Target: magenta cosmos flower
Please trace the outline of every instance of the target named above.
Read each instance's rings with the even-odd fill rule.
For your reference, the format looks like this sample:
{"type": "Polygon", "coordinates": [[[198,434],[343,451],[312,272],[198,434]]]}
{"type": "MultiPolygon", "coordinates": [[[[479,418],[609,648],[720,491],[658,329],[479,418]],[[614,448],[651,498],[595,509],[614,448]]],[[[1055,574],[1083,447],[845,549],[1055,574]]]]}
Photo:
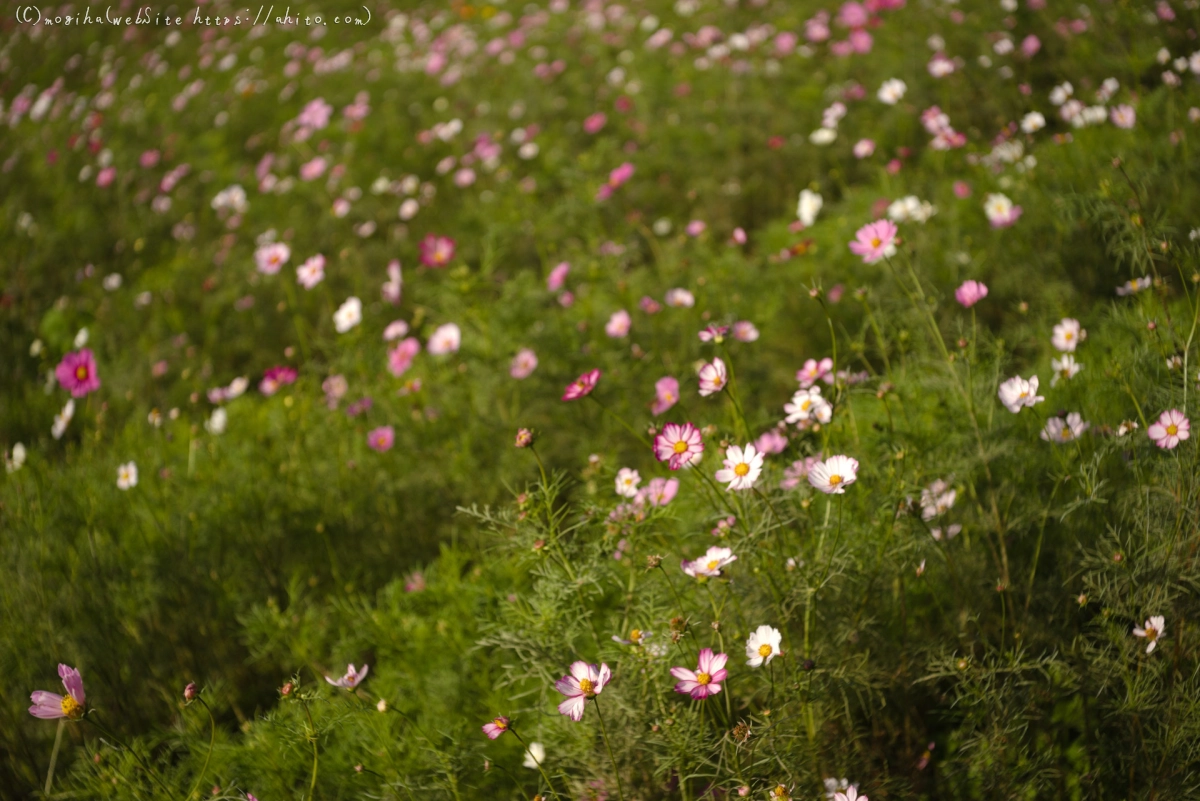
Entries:
{"type": "Polygon", "coordinates": [[[456,248],[455,241],[448,237],[429,234],[422,241],[419,246],[421,263],[428,267],[439,268],[445,267],[455,255],[456,248]]]}
{"type": "Polygon", "coordinates": [[[268,396],[275,394],[281,386],[292,384],[297,380],[297,371],[293,368],[285,366],[276,366],[267,370],[259,385],[261,393],[268,396]]]}
{"type": "Polygon", "coordinates": [[[100,381],[96,373],[96,365],[93,353],[90,349],[85,348],[78,351],[68,352],[56,367],[55,374],[58,383],[74,397],[83,397],[100,387],[100,381]]]}
{"type": "Polygon", "coordinates": [[[1190,422],[1180,410],[1172,409],[1163,412],[1157,421],[1148,427],[1147,433],[1159,448],[1173,449],[1182,441],[1190,438],[1190,422]]]}
{"type": "Polygon", "coordinates": [[[596,698],[611,679],[611,671],[608,665],[603,663],[599,666],[576,660],[569,668],[569,675],[563,677],[555,683],[556,690],[568,698],[557,706],[560,713],[577,722],[581,720],[587,700],[596,698]]]}
{"type": "Polygon", "coordinates": [[[328,683],[333,686],[350,690],[355,689],[365,678],[369,671],[369,666],[365,664],[359,672],[354,665],[349,664],[345,675],[337,679],[326,676],[325,678],[328,683]]]}
{"type": "Polygon", "coordinates": [[[699,460],[705,449],[700,431],[689,422],[682,424],[668,423],[655,438],[653,443],[656,459],[667,462],[670,469],[677,470],[699,460]]]}
{"type": "Polygon", "coordinates": [[[383,426],[370,431],[367,438],[369,447],[376,451],[381,453],[389,451],[393,447],[394,441],[394,428],[391,426],[383,426]]]}
{"type": "Polygon", "coordinates": [[[388,351],[388,369],[393,376],[400,377],[411,367],[416,356],[422,347],[416,337],[408,337],[399,342],[396,347],[388,351]]]}
{"type": "Polygon", "coordinates": [[[581,375],[573,382],[566,387],[561,399],[564,401],[571,401],[576,400],[590,394],[598,382],[601,372],[598,368],[581,375]]]}
{"type": "Polygon", "coordinates": [[[966,280],[955,292],[955,299],[965,308],[969,308],[984,298],[988,295],[988,289],[986,285],[980,282],[972,280],[966,280]]]}
{"type": "Polygon", "coordinates": [[[670,671],[672,676],[680,680],[674,688],[677,693],[689,694],[692,698],[700,700],[720,693],[722,689],[721,683],[726,679],[728,674],[725,668],[728,658],[724,653],[716,654],[709,648],[704,648],[699,652],[697,669],[695,672],[683,667],[673,667],[670,671]]]}
{"type": "Polygon", "coordinates": [[[500,715],[482,726],[482,729],[489,739],[494,740],[498,738],[510,728],[510,722],[508,718],[500,715]]]}
{"type": "Polygon", "coordinates": [[[69,718],[73,720],[79,720],[84,714],[85,694],[82,680],[79,671],[60,662],[58,666],[58,673],[68,694],[64,696],[46,691],[36,691],[31,694],[32,705],[29,709],[30,715],[42,719],[69,718]]]}
{"type": "Polygon", "coordinates": [[[864,226],[856,232],[856,241],[849,243],[849,248],[853,253],[862,257],[865,263],[873,263],[881,259],[893,256],[896,252],[896,240],[897,228],[895,224],[889,220],[884,219],[875,221],[864,226]]]}

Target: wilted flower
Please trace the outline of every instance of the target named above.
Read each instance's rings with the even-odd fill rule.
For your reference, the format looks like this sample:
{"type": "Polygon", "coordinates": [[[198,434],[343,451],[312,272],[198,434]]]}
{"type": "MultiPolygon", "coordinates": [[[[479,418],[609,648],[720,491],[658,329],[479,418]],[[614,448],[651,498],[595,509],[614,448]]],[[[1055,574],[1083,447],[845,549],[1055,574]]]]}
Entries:
{"type": "Polygon", "coordinates": [[[758,667],[769,662],[781,653],[781,633],[776,629],[767,625],[762,625],[752,632],[746,643],[747,666],[758,667]]]}
{"type": "Polygon", "coordinates": [[[1015,375],[1001,384],[998,391],[998,395],[1003,405],[1012,413],[1019,413],[1022,408],[1031,407],[1045,399],[1037,394],[1039,380],[1037,376],[1032,376],[1027,380],[1015,375]]]}
{"type": "Polygon", "coordinates": [[[682,667],[671,667],[671,675],[679,680],[674,689],[677,693],[688,694],[695,699],[703,699],[718,694],[722,688],[721,684],[727,677],[728,673],[725,667],[728,657],[725,653],[715,654],[709,647],[699,651],[697,671],[693,671],[682,667]]]}
{"type": "Polygon", "coordinates": [[[82,680],[79,671],[69,666],[59,663],[58,673],[68,694],[64,696],[46,691],[34,691],[31,695],[32,706],[28,709],[32,716],[43,719],[67,718],[77,720],[83,717],[85,711],[84,706],[86,699],[82,680]]]}
{"type": "Polygon", "coordinates": [[[365,678],[369,670],[369,665],[362,666],[361,672],[357,670],[353,664],[349,664],[345,675],[337,679],[326,676],[325,678],[328,683],[333,686],[350,690],[355,689],[365,678]]]}
{"type": "Polygon", "coordinates": [[[1171,409],[1161,413],[1160,418],[1146,429],[1149,437],[1158,447],[1166,449],[1173,449],[1182,441],[1187,440],[1190,436],[1190,421],[1183,413],[1175,409],[1171,409]]]}
{"type": "Polygon", "coordinates": [[[815,488],[827,494],[844,494],[846,486],[856,481],[859,464],[857,460],[844,455],[836,455],[823,462],[816,463],[810,470],[808,476],[809,483],[815,488]]]}
{"type": "Polygon", "coordinates": [[[557,706],[560,713],[577,722],[581,720],[587,700],[594,699],[611,679],[611,671],[608,665],[602,663],[599,667],[582,661],[576,661],[570,666],[569,675],[563,677],[555,683],[555,690],[568,697],[557,706]]]}
{"type": "Polygon", "coordinates": [[[1135,627],[1132,632],[1134,636],[1147,639],[1146,653],[1150,653],[1154,651],[1157,645],[1157,640],[1161,636],[1165,629],[1165,620],[1164,616],[1152,616],[1146,620],[1142,627],[1135,627]]]}

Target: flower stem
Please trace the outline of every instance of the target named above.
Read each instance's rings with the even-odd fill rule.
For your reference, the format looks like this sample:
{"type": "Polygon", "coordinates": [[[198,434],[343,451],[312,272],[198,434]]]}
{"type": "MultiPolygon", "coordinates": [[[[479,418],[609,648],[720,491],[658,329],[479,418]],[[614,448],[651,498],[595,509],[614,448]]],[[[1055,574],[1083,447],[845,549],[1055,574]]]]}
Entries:
{"type": "Polygon", "coordinates": [[[84,718],[124,750],[132,754],[142,768],[168,795],[172,794],[160,777],[150,767],[141,756],[136,751],[126,744],[114,733],[95,718],[95,713],[94,709],[92,713],[84,718]]]}
{"type": "Polygon", "coordinates": [[[204,763],[201,770],[197,776],[193,785],[185,797],[185,801],[189,801],[195,794],[199,787],[208,768],[215,745],[215,719],[209,706],[203,699],[197,696],[197,700],[199,700],[208,714],[210,721],[210,740],[208,752],[204,763]]]}
{"type": "Polygon", "coordinates": [[[309,792],[309,800],[314,799],[318,773],[318,763],[319,759],[317,731],[312,719],[308,703],[306,701],[303,705],[307,720],[309,732],[308,737],[312,745],[313,757],[313,761],[309,792]]]}
{"type": "Polygon", "coordinates": [[[624,801],[623,791],[623,787],[618,767],[613,754],[607,733],[605,724],[600,709],[597,695],[594,699],[597,716],[600,722],[603,738],[613,767],[618,789],[618,797],[620,801],[624,801]]]}
{"type": "Polygon", "coordinates": [[[511,731],[516,738],[522,745],[535,763],[540,774],[547,784],[549,792],[558,795],[553,786],[552,782],[542,766],[541,761],[535,757],[529,747],[512,726],[508,730],[511,731]]]}
{"type": "Polygon", "coordinates": [[[60,718],[58,725],[54,744],[51,756],[43,794],[48,797],[50,794],[58,755],[65,725],[66,718],[60,718]]]}

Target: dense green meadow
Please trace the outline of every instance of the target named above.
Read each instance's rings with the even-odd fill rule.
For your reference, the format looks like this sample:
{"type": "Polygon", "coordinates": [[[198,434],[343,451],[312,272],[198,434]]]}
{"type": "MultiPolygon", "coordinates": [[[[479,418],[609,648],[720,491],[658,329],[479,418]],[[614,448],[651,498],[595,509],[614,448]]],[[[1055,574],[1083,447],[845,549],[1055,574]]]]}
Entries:
{"type": "Polygon", "coordinates": [[[214,0],[199,5],[106,9],[9,6],[0,25],[0,629],[0,797],[79,799],[774,799],[1183,799],[1200,797],[1200,457],[1188,433],[1200,389],[1200,174],[1190,137],[1200,135],[1200,3],[877,0],[823,6],[808,0],[555,0],[304,6],[296,19],[214,0]]]}

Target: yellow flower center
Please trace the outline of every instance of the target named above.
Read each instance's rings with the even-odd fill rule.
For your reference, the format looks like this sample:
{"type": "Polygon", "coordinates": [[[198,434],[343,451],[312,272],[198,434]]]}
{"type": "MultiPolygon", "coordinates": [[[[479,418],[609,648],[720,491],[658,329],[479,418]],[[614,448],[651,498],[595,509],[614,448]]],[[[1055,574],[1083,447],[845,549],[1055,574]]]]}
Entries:
{"type": "Polygon", "coordinates": [[[498,718],[493,721],[496,727],[506,731],[509,725],[510,724],[502,719],[498,718]]]}
{"type": "Polygon", "coordinates": [[[635,628],[631,630],[630,637],[631,642],[636,644],[640,643],[644,636],[643,632],[639,629],[635,628]]]}
{"type": "Polygon", "coordinates": [[[579,681],[579,688],[584,695],[590,696],[594,695],[595,684],[589,679],[586,678],[579,681]]]}
{"type": "MultiPolygon", "coordinates": [[[[1159,633],[1158,630],[1152,627],[1146,627],[1146,638],[1150,641],[1156,640],[1159,633]]],[[[65,698],[64,700],[64,709],[65,707],[65,698]]]]}
{"type": "Polygon", "coordinates": [[[875,237],[871,239],[871,244],[873,248],[879,248],[882,243],[882,239],[875,237]]]}
{"type": "Polygon", "coordinates": [[[717,569],[720,563],[719,560],[712,560],[707,563],[707,570],[713,571],[717,569]]]}
{"type": "Polygon", "coordinates": [[[760,656],[765,657],[763,658],[770,656],[773,650],[771,644],[763,644],[758,648],[758,652],[760,656]]]}
{"type": "Polygon", "coordinates": [[[742,477],[746,476],[750,470],[750,466],[746,463],[738,463],[734,468],[734,472],[737,476],[742,477]]]}
{"type": "Polygon", "coordinates": [[[82,717],[83,713],[83,706],[76,701],[73,697],[68,694],[62,698],[61,707],[63,714],[69,718],[74,719],[78,719],[82,717]]]}
{"type": "Polygon", "coordinates": [[[830,486],[836,486],[843,482],[842,476],[834,474],[829,477],[829,482],[830,486]]]}
{"type": "Polygon", "coordinates": [[[80,364],[75,371],[75,375],[78,380],[83,380],[87,378],[88,374],[88,370],[86,366],[80,364]]]}
{"type": "Polygon", "coordinates": [[[811,407],[812,403],[811,399],[805,399],[800,405],[800,409],[803,411],[807,411],[811,407]]]}
{"type": "Polygon", "coordinates": [[[1178,431],[1178,427],[1173,424],[1166,426],[1166,431],[1168,435],[1172,436],[1176,435],[1178,431]]]}
{"type": "Polygon", "coordinates": [[[682,454],[688,450],[688,443],[683,440],[679,440],[674,444],[673,449],[674,453],[678,454],[682,454]]]}
{"type": "Polygon", "coordinates": [[[1072,340],[1074,336],[1075,335],[1071,332],[1067,332],[1064,334],[1064,338],[1068,341],[1072,340]]]}
{"type": "Polygon", "coordinates": [[[696,679],[697,683],[701,685],[708,685],[712,680],[711,675],[707,673],[702,672],[697,674],[696,679]]]}

